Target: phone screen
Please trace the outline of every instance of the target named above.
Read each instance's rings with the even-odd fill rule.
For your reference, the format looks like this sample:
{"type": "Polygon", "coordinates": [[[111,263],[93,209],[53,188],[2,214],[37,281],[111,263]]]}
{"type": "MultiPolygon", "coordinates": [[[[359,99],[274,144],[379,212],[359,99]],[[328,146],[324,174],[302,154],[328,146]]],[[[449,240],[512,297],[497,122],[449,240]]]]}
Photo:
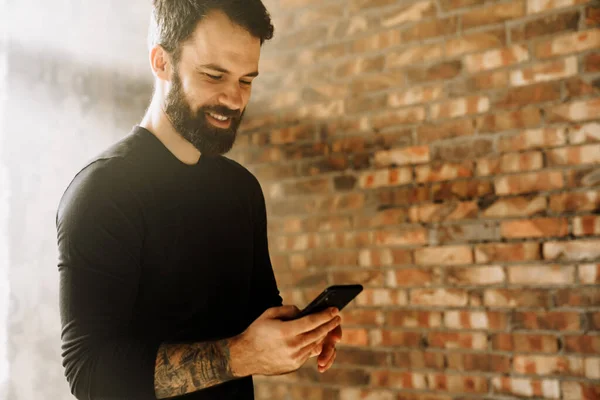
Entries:
{"type": "Polygon", "coordinates": [[[295,319],[314,313],[319,312],[331,307],[336,307],[340,311],[363,290],[363,286],[358,284],[353,285],[337,285],[331,286],[326,289],[320,294],[307,306],[303,309],[299,315],[294,318],[295,319]]]}

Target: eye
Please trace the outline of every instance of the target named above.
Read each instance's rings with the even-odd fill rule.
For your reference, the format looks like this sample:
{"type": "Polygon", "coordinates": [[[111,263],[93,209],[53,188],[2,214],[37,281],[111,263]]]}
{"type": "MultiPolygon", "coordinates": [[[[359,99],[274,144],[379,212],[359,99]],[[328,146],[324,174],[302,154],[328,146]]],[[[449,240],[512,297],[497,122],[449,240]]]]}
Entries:
{"type": "Polygon", "coordinates": [[[205,73],[206,76],[214,80],[217,80],[215,81],[221,80],[222,76],[207,74],[209,73],[205,73]]]}
{"type": "Polygon", "coordinates": [[[252,84],[252,81],[240,81],[240,83],[244,85],[249,86],[252,84]]]}

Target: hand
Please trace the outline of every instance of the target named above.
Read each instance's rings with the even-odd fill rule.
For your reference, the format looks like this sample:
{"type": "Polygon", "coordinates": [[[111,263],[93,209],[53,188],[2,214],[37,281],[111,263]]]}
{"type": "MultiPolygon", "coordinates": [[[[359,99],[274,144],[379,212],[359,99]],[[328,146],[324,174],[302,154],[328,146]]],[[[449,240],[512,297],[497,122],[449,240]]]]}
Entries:
{"type": "Polygon", "coordinates": [[[341,326],[338,326],[328,334],[320,345],[312,355],[313,356],[319,356],[317,360],[318,368],[319,372],[323,373],[327,371],[333,364],[337,355],[336,348],[335,349],[336,344],[340,342],[342,338],[342,330],[341,326]]]}
{"type": "Polygon", "coordinates": [[[300,368],[310,357],[315,350],[324,340],[331,331],[338,327],[341,321],[337,310],[329,309],[294,320],[282,321],[281,319],[292,318],[300,312],[296,306],[283,306],[268,309],[241,334],[231,339],[230,347],[230,364],[234,375],[239,377],[251,375],[278,375],[292,372],[300,368]]]}

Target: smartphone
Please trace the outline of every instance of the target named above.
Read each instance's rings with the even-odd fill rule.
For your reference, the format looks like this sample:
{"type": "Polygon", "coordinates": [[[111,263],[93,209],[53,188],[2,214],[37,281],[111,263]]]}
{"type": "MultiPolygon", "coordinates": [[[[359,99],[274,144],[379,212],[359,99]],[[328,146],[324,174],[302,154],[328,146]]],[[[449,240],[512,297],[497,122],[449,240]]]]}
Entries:
{"type": "Polygon", "coordinates": [[[334,285],[327,288],[322,292],[296,316],[291,319],[298,319],[313,313],[319,312],[331,307],[335,307],[340,311],[363,290],[363,286],[359,284],[353,284],[351,285],[334,285]]]}

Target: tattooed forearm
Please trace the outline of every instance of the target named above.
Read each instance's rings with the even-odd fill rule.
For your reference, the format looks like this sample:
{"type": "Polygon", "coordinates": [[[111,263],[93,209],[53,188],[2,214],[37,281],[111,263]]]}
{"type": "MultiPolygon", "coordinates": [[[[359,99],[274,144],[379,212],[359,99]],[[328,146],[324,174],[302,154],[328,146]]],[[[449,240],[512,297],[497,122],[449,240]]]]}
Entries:
{"type": "Polygon", "coordinates": [[[210,342],[183,344],[162,344],[158,351],[155,370],[155,391],[158,399],[166,398],[190,393],[234,379],[230,364],[230,341],[227,339],[210,342]]]}

